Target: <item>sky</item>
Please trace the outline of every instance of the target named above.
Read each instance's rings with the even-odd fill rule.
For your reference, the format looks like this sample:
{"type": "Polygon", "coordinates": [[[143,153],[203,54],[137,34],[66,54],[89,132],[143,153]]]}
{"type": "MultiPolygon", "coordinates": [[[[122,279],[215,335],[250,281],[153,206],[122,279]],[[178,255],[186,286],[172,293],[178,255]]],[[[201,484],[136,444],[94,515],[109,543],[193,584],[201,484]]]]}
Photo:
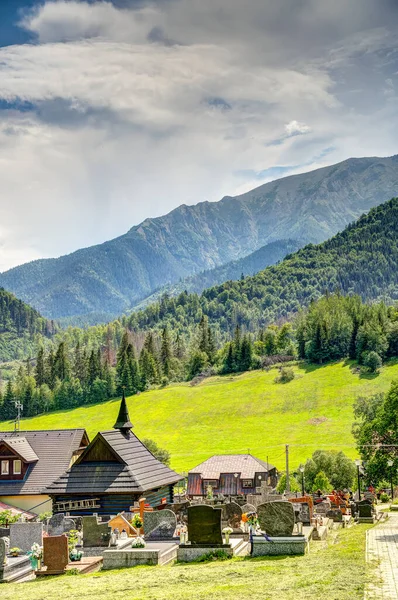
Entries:
{"type": "Polygon", "coordinates": [[[398,153],[398,0],[169,0],[40,0],[0,0],[0,271],[37,258],[57,256],[119,236],[146,218],[160,216],[180,205],[221,199],[225,195],[237,195],[278,177],[309,170],[356,156],[389,156],[398,153]]]}

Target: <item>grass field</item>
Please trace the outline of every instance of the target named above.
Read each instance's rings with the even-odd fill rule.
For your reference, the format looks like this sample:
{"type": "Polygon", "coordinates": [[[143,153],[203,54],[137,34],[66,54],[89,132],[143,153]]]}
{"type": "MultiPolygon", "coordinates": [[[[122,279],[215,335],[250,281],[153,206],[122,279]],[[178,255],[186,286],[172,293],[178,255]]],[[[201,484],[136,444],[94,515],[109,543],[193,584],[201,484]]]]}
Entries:
{"type": "Polygon", "coordinates": [[[325,542],[312,542],[310,554],[300,557],[285,557],[246,559],[234,559],[230,561],[186,565],[178,564],[166,567],[139,567],[80,576],[67,576],[41,579],[23,584],[9,584],[1,587],[1,600],[89,600],[93,599],[110,600],[272,600],[317,600],[325,598],[332,600],[363,600],[366,577],[370,577],[365,568],[365,532],[371,526],[361,525],[344,530],[340,530],[325,542]]]}
{"type": "MultiPolygon", "coordinates": [[[[292,468],[296,467],[318,448],[342,450],[354,458],[357,454],[351,432],[353,419],[352,404],[357,396],[387,391],[392,380],[398,378],[398,362],[384,367],[378,376],[356,373],[350,364],[340,362],[324,366],[300,365],[295,367],[296,379],[286,384],[274,383],[277,372],[274,368],[267,372],[256,371],[234,376],[213,377],[196,386],[185,384],[171,385],[165,389],[153,390],[128,398],[128,404],[135,433],[140,437],[151,438],[171,452],[173,468],[180,472],[186,471],[210,456],[219,453],[244,453],[248,451],[262,459],[269,457],[270,462],[280,468],[284,468],[284,444],[290,443],[292,468]]],[[[22,429],[45,429],[75,427],[85,427],[91,437],[98,431],[112,428],[117,416],[119,401],[115,400],[100,404],[23,420],[22,429]]],[[[12,429],[12,423],[0,423],[0,429],[12,429]]]]}

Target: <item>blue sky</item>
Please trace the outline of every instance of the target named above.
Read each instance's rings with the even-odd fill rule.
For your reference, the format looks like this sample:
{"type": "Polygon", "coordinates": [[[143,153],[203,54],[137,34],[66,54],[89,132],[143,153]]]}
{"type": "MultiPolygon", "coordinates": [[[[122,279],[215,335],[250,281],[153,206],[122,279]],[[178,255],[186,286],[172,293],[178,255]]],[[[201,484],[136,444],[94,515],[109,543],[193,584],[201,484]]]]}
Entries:
{"type": "Polygon", "coordinates": [[[398,154],[398,40],[398,12],[394,0],[264,0],[111,0],[0,0],[0,271],[35,258],[56,256],[115,237],[146,218],[164,214],[179,205],[218,200],[224,195],[239,194],[277,177],[325,166],[352,156],[398,154]]]}

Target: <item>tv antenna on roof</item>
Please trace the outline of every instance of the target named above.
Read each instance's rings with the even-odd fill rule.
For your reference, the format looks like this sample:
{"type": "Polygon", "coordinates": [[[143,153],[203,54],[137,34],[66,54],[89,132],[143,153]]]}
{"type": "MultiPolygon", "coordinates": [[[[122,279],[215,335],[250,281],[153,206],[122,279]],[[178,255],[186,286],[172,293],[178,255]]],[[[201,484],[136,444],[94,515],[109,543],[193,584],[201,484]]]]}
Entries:
{"type": "Polygon", "coordinates": [[[17,415],[14,424],[14,431],[15,433],[20,431],[20,426],[21,414],[23,410],[23,406],[21,402],[18,400],[19,401],[15,401],[15,407],[17,410],[17,415]]]}

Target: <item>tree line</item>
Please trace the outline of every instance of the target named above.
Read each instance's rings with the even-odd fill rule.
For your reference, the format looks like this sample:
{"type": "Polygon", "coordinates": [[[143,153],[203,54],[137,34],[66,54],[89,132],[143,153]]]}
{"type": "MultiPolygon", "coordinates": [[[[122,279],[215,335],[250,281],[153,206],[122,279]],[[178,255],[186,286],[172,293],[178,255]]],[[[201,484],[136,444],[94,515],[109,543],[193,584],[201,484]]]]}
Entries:
{"type": "MultiPolygon", "coordinates": [[[[359,296],[344,296],[335,292],[312,302],[291,321],[267,326],[253,333],[237,325],[229,341],[220,341],[206,315],[188,334],[172,331],[166,326],[161,331],[154,329],[145,333],[107,326],[105,336],[91,337],[89,331],[81,332],[77,341],[67,332],[63,340],[58,333],[47,349],[40,347],[35,358],[26,360],[20,368],[14,381],[9,381],[0,397],[0,421],[15,418],[15,400],[20,400],[24,406],[23,416],[31,416],[52,410],[61,410],[104,401],[122,393],[135,394],[157,386],[164,386],[173,381],[189,381],[201,376],[232,373],[264,368],[276,363],[298,359],[321,364],[332,360],[351,359],[373,371],[377,370],[385,360],[398,356],[398,307],[388,307],[382,302],[369,305],[363,303],[359,296]]],[[[279,381],[289,381],[288,377],[279,381]]]]}

